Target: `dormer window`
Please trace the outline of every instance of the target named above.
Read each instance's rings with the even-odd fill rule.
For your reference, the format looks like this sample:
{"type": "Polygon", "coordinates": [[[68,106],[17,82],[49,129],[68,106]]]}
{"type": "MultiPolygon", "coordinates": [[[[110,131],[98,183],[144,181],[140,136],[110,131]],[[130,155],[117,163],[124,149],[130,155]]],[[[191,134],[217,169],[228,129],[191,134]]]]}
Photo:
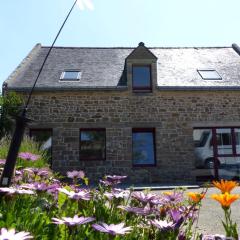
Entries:
{"type": "Polygon", "coordinates": [[[133,65],[132,68],[132,83],[133,91],[136,92],[150,92],[152,91],[152,87],[151,70],[151,65],[133,65]]]}
{"type": "Polygon", "coordinates": [[[79,81],[81,77],[81,71],[72,70],[69,70],[62,72],[60,79],[62,81],[79,81]]]}

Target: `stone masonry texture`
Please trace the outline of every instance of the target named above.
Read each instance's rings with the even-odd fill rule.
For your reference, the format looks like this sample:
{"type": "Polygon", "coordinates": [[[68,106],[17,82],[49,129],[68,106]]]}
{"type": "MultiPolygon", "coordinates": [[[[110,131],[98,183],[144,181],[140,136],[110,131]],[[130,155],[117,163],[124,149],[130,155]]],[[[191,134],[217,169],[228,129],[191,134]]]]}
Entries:
{"type": "Polygon", "coordinates": [[[130,89],[125,91],[104,91],[56,92],[34,93],[29,108],[28,117],[34,120],[28,128],[53,128],[53,169],[64,173],[69,170],[78,169],[84,170],[91,181],[98,179],[106,174],[115,174],[128,175],[128,181],[134,183],[191,183],[196,180],[192,172],[194,168],[194,156],[193,127],[228,126],[240,127],[240,109],[239,104],[240,92],[236,91],[167,91],[155,90],[151,93],[132,93],[130,89]],[[155,128],[156,146],[156,167],[132,167],[132,128],[155,128]],[[106,161],[79,161],[79,132],[81,128],[106,128],[106,161]]]}

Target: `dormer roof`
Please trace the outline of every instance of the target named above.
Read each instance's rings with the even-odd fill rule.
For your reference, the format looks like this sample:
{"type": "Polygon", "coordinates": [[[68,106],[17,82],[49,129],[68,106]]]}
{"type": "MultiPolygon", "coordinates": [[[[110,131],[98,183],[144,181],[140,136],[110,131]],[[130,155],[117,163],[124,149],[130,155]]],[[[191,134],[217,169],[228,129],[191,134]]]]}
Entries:
{"type": "Polygon", "coordinates": [[[141,59],[152,60],[157,60],[157,57],[147,48],[143,42],[140,42],[137,48],[136,48],[130,53],[126,59],[128,60],[132,59],[135,60],[141,59]]]}

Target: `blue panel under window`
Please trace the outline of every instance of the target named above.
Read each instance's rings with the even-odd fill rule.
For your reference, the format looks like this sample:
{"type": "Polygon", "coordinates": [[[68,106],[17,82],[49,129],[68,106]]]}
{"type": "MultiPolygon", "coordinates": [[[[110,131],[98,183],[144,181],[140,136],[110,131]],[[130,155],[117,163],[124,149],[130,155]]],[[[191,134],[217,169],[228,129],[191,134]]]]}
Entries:
{"type": "Polygon", "coordinates": [[[151,88],[151,70],[150,66],[133,66],[132,71],[133,69],[133,88],[151,88]]]}
{"type": "Polygon", "coordinates": [[[133,165],[154,165],[155,163],[154,144],[154,139],[153,132],[133,132],[133,165]]]}

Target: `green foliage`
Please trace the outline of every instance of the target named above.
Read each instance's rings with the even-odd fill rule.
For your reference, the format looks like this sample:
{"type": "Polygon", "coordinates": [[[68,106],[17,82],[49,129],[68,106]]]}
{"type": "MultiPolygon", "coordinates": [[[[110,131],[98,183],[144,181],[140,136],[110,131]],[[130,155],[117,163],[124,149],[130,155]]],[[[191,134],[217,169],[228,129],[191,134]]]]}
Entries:
{"type": "Polygon", "coordinates": [[[24,229],[31,229],[32,234],[34,234],[36,239],[49,239],[46,237],[50,234],[54,234],[51,228],[55,226],[49,225],[49,218],[53,217],[54,211],[48,213],[44,211],[44,207],[40,205],[37,196],[21,196],[16,196],[12,198],[1,198],[0,205],[1,203],[1,210],[0,227],[8,226],[8,228],[16,228],[20,231],[24,231],[24,229]]]}
{"type": "Polygon", "coordinates": [[[18,115],[20,113],[22,104],[23,104],[23,99],[18,95],[14,92],[9,92],[4,96],[0,96],[0,139],[4,136],[8,134],[12,131],[14,124],[13,117],[18,115]]]}
{"type": "Polygon", "coordinates": [[[229,208],[223,208],[224,211],[225,221],[226,222],[222,221],[222,225],[223,224],[226,234],[227,237],[232,237],[234,239],[239,239],[238,237],[237,224],[232,222],[231,215],[231,209],[229,208]]]}
{"type": "MultiPolygon", "coordinates": [[[[80,185],[87,182],[86,178],[76,177],[78,179],[71,179],[71,184],[57,180],[55,175],[49,170],[43,169],[32,169],[28,168],[19,170],[17,175],[14,179],[15,188],[10,189],[4,188],[11,193],[0,196],[0,228],[14,229],[18,232],[22,231],[29,232],[36,240],[97,240],[174,240],[180,239],[189,240],[200,240],[201,238],[199,234],[195,232],[197,226],[194,226],[195,217],[197,217],[201,206],[201,202],[195,203],[185,197],[185,189],[176,189],[172,192],[155,194],[148,190],[140,194],[130,190],[118,189],[111,185],[101,183],[96,189],[80,185]],[[99,223],[102,222],[108,224],[117,224],[124,223],[125,227],[130,227],[129,233],[121,235],[111,235],[114,230],[107,233],[99,232],[92,227],[92,223],[99,223]],[[67,219],[73,218],[76,214],[78,217],[93,218],[90,222],[77,225],[61,224],[67,219]],[[24,193],[19,189],[32,189],[33,192],[24,193]],[[57,225],[52,222],[62,223],[57,225]],[[39,173],[45,171],[45,175],[39,173]],[[172,216],[175,211],[175,218],[172,216]],[[17,192],[12,193],[13,189],[17,192]],[[131,209],[129,212],[126,207],[131,209]],[[179,218],[176,216],[180,214],[179,218]]],[[[21,147],[24,152],[29,152],[37,154],[41,154],[38,149],[36,144],[26,136],[21,147]]],[[[226,219],[231,223],[229,214],[226,219]]],[[[237,237],[237,232],[233,231],[231,237],[234,233],[237,237]]],[[[236,223],[233,228],[237,229],[236,223]]]]}
{"type": "MultiPolygon", "coordinates": [[[[47,166],[49,156],[48,158],[48,156],[47,151],[41,150],[39,144],[29,137],[24,135],[19,152],[29,152],[40,156],[40,158],[36,161],[29,161],[23,160],[19,158],[17,160],[17,167],[35,167],[39,168],[47,166]]],[[[6,159],[8,153],[9,145],[10,147],[11,138],[8,136],[4,136],[0,141],[0,159],[6,159]]]]}
{"type": "MultiPolygon", "coordinates": [[[[142,208],[144,204],[131,197],[133,191],[130,191],[127,198],[108,198],[105,193],[111,193],[113,188],[100,185],[96,188],[88,189],[92,195],[90,200],[80,200],[71,199],[64,193],[60,192],[56,195],[49,194],[45,191],[38,191],[33,195],[19,195],[5,196],[0,198],[0,228],[14,228],[18,231],[25,231],[30,232],[34,239],[70,240],[97,240],[109,240],[111,239],[118,240],[122,239],[127,240],[156,240],[160,239],[173,240],[177,240],[178,230],[171,230],[161,231],[149,224],[149,220],[160,217],[154,214],[147,216],[143,216],[127,212],[119,208],[119,206],[128,206],[134,204],[134,206],[142,208]],[[113,236],[107,233],[98,232],[91,227],[92,223],[104,222],[108,224],[118,224],[123,221],[126,227],[128,226],[132,227],[132,231],[128,234],[121,236],[122,235],[113,236]],[[89,217],[94,217],[96,221],[89,223],[75,226],[59,225],[52,224],[52,218],[72,217],[75,215],[89,217]]],[[[79,188],[79,185],[67,185],[63,182],[62,186],[69,191],[84,190],[79,188]]],[[[37,180],[51,185],[51,176],[37,180]]],[[[183,202],[176,205],[172,203],[166,205],[167,208],[178,207],[186,203],[183,202]]],[[[185,236],[185,240],[190,240],[189,236],[185,236]]],[[[36,181],[36,178],[31,180],[36,181]]],[[[165,218],[161,217],[162,221],[165,218]]]]}

